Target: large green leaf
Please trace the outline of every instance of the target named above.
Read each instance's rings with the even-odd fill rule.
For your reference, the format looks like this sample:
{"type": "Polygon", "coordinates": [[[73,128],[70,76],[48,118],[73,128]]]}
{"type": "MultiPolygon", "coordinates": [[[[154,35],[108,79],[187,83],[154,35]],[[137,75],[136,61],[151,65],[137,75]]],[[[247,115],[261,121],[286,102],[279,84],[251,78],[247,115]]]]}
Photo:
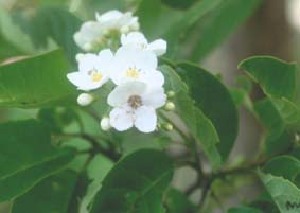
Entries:
{"type": "Polygon", "coordinates": [[[196,45],[194,45],[193,50],[190,56],[191,56],[194,61],[201,59],[209,53],[225,39],[234,30],[250,16],[260,4],[262,0],[246,0],[248,1],[240,0],[227,0],[223,1],[208,14],[199,20],[200,25],[196,30],[200,37],[197,41],[196,45]]]}
{"type": "Polygon", "coordinates": [[[132,212],[141,213],[152,212],[159,213],[164,212],[162,201],[162,196],[172,179],[173,171],[172,161],[159,151],[149,149],[145,149],[129,155],[116,164],[106,177],[101,190],[96,197],[92,208],[91,213],[106,212],[132,212]]]}
{"type": "Polygon", "coordinates": [[[293,63],[287,63],[277,58],[268,56],[254,56],[244,60],[240,63],[239,68],[245,70],[255,82],[259,83],[266,94],[272,97],[276,98],[280,98],[284,97],[290,100],[294,98],[296,87],[296,65],[293,63]]]}
{"type": "Polygon", "coordinates": [[[284,178],[280,177],[273,176],[269,174],[264,174],[260,174],[261,179],[264,184],[266,189],[269,193],[282,213],[298,213],[299,211],[299,203],[300,191],[295,184],[284,178]]]}
{"type": "Polygon", "coordinates": [[[36,213],[40,212],[47,213],[64,213],[68,212],[68,208],[72,193],[73,192],[76,180],[76,174],[71,172],[63,172],[45,179],[39,183],[30,191],[15,200],[11,213],[20,213],[29,212],[36,213]]]}
{"type": "Polygon", "coordinates": [[[236,109],[230,94],[226,87],[215,77],[207,71],[197,66],[189,64],[184,63],[178,65],[178,73],[182,78],[189,86],[191,96],[195,102],[195,105],[202,110],[207,117],[211,120],[217,131],[220,141],[217,145],[218,150],[224,161],[227,158],[231,150],[237,135],[238,127],[238,117],[236,109]]]}
{"type": "Polygon", "coordinates": [[[227,213],[263,213],[261,210],[248,207],[240,207],[238,208],[233,208],[229,209],[227,213]]]}
{"type": "Polygon", "coordinates": [[[33,120],[27,121],[13,122],[2,124],[0,126],[0,147],[1,145],[0,154],[0,201],[11,199],[20,195],[31,189],[34,185],[42,179],[52,174],[65,167],[73,158],[73,150],[68,148],[60,149],[56,148],[51,145],[51,137],[50,132],[46,127],[46,126],[33,120]]]}
{"type": "Polygon", "coordinates": [[[216,168],[220,165],[222,160],[216,146],[219,141],[219,139],[215,128],[211,121],[204,114],[201,110],[195,107],[193,101],[190,96],[188,87],[180,78],[178,74],[170,67],[166,66],[162,66],[161,69],[165,77],[165,87],[166,91],[171,91],[171,90],[175,92],[174,102],[176,106],[176,110],[175,111],[189,128],[191,133],[194,137],[200,144],[207,156],[211,162],[214,168],[216,168]]]}
{"type": "Polygon", "coordinates": [[[0,66],[0,106],[13,107],[21,107],[25,108],[32,107],[36,107],[62,104],[73,98],[74,89],[68,81],[66,75],[70,69],[68,64],[62,52],[58,50],[48,53],[24,59],[11,64],[0,66]]]}

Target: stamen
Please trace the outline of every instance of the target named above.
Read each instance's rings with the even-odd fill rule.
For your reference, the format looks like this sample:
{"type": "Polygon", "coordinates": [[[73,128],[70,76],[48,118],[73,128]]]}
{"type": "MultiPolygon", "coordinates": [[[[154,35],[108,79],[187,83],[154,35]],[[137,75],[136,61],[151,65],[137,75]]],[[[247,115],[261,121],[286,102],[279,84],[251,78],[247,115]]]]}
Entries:
{"type": "Polygon", "coordinates": [[[137,95],[131,95],[128,99],[128,101],[127,101],[130,107],[134,108],[135,109],[136,109],[142,105],[142,101],[141,96],[137,95]]]}
{"type": "Polygon", "coordinates": [[[136,68],[130,68],[126,71],[125,75],[128,77],[134,78],[135,79],[139,78],[139,76],[140,74],[138,69],[136,68]]]}
{"type": "Polygon", "coordinates": [[[91,76],[92,82],[96,83],[101,81],[103,77],[103,76],[100,72],[94,71],[92,71],[91,76]]]}

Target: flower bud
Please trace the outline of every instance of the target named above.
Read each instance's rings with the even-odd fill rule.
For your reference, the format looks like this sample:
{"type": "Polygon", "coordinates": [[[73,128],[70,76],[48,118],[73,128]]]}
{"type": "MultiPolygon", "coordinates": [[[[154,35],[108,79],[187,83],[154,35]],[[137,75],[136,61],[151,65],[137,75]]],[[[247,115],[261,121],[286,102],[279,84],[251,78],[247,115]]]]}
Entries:
{"type": "Polygon", "coordinates": [[[101,128],[105,131],[109,130],[111,127],[110,123],[109,118],[105,117],[101,120],[101,124],[100,122],[101,126],[101,128]]]}
{"type": "Polygon", "coordinates": [[[167,92],[167,97],[170,98],[175,96],[175,91],[172,90],[167,92]]]}
{"type": "Polygon", "coordinates": [[[169,101],[165,104],[164,109],[167,111],[173,111],[175,108],[175,104],[173,102],[169,101]]]}
{"type": "Polygon", "coordinates": [[[93,96],[87,93],[83,93],[81,94],[77,97],[77,101],[78,105],[83,106],[87,106],[91,104],[94,99],[93,96]]]}
{"type": "Polygon", "coordinates": [[[165,123],[163,126],[164,129],[168,131],[172,131],[173,129],[173,125],[170,123],[165,123]]]}
{"type": "Polygon", "coordinates": [[[77,53],[79,54],[76,54],[75,59],[76,57],[76,61],[80,61],[80,59],[85,55],[81,53],[77,53]]]}

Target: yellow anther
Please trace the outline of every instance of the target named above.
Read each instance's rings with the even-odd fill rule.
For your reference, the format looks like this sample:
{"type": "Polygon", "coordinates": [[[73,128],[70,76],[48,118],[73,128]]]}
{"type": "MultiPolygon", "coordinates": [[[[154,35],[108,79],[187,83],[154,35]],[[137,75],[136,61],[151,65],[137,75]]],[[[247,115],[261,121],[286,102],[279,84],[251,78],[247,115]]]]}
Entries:
{"type": "Polygon", "coordinates": [[[140,73],[139,73],[138,69],[134,68],[129,68],[126,72],[125,76],[126,75],[128,77],[134,78],[135,79],[139,78],[140,73]]]}
{"type": "Polygon", "coordinates": [[[91,76],[92,82],[97,83],[95,82],[100,82],[102,80],[103,76],[100,72],[94,72],[96,71],[92,72],[91,76]]]}

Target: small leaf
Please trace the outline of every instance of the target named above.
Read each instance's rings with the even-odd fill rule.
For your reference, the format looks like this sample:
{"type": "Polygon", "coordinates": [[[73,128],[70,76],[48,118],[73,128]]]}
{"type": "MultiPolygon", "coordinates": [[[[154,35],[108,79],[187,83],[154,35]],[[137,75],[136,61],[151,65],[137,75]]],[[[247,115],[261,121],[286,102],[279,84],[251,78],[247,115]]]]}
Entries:
{"type": "Polygon", "coordinates": [[[300,171],[300,161],[297,159],[291,156],[279,156],[274,158],[273,158],[264,166],[263,171],[264,173],[268,173],[271,174],[275,176],[280,176],[291,181],[295,181],[296,177],[299,175],[300,171]]]}
{"type": "Polygon", "coordinates": [[[263,100],[255,103],[254,106],[254,110],[257,112],[259,119],[265,127],[266,131],[264,146],[264,150],[266,154],[270,156],[276,154],[282,153],[285,150],[291,145],[293,141],[293,137],[287,132],[286,127],[284,123],[284,121],[279,112],[270,99],[267,98],[263,100]]]}
{"type": "Polygon", "coordinates": [[[266,189],[269,193],[282,213],[298,213],[299,211],[299,203],[300,191],[295,184],[286,179],[279,177],[273,176],[269,174],[265,174],[261,173],[260,176],[261,179],[264,184],[266,189]]]}
{"type": "Polygon", "coordinates": [[[277,58],[268,56],[254,56],[244,60],[240,63],[239,68],[245,70],[252,78],[256,82],[260,84],[266,94],[270,96],[275,98],[279,98],[279,99],[283,97],[289,99],[287,100],[291,100],[294,98],[296,87],[296,65],[292,63],[287,63],[277,58]]]}
{"type": "Polygon", "coordinates": [[[51,145],[51,140],[50,131],[42,124],[32,120],[29,121],[13,122],[0,125],[0,143],[1,147],[0,152],[0,201],[8,200],[16,197],[28,191],[37,183],[41,180],[63,168],[73,159],[73,150],[68,148],[59,149],[55,148],[51,145]]]}
{"type": "Polygon", "coordinates": [[[101,191],[97,194],[91,213],[106,212],[133,212],[140,213],[151,212],[160,213],[164,212],[162,201],[162,197],[163,193],[170,183],[173,173],[172,161],[159,151],[149,149],[145,149],[129,155],[116,164],[106,177],[103,183],[101,191]]]}
{"type": "Polygon", "coordinates": [[[165,197],[165,202],[166,212],[169,213],[191,213],[196,212],[196,207],[188,198],[188,197],[181,192],[177,190],[173,189],[169,189],[166,193],[164,197],[165,197]]]}
{"type": "Polygon", "coordinates": [[[229,155],[234,143],[237,136],[238,130],[238,114],[230,94],[226,87],[217,79],[211,74],[207,71],[195,65],[184,63],[178,65],[178,73],[185,82],[189,85],[191,97],[195,100],[195,105],[204,112],[205,115],[211,120],[217,131],[220,141],[217,145],[218,150],[222,157],[224,162],[229,155]]]}
{"type": "Polygon", "coordinates": [[[30,107],[37,107],[55,105],[60,105],[74,99],[74,92],[75,90],[68,81],[66,75],[70,70],[69,65],[61,51],[55,51],[24,59],[11,64],[0,66],[0,106],[29,108],[30,107]]]}
{"type": "Polygon", "coordinates": [[[36,212],[51,213],[55,212],[58,213],[63,213],[68,212],[68,207],[71,196],[74,189],[76,178],[76,174],[71,172],[63,172],[45,179],[39,183],[30,191],[15,200],[13,206],[12,213],[36,212]]]}

